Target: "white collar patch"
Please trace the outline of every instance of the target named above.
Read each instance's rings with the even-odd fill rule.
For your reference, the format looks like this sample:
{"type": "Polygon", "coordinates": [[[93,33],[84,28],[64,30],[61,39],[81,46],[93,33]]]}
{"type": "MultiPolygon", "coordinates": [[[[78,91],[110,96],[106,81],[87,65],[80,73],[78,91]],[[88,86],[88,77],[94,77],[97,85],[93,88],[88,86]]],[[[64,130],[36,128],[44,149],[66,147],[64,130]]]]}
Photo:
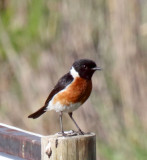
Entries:
{"type": "Polygon", "coordinates": [[[78,72],[76,71],[74,67],[73,66],[70,70],[70,74],[74,77],[72,78],[80,77],[78,72]]]}

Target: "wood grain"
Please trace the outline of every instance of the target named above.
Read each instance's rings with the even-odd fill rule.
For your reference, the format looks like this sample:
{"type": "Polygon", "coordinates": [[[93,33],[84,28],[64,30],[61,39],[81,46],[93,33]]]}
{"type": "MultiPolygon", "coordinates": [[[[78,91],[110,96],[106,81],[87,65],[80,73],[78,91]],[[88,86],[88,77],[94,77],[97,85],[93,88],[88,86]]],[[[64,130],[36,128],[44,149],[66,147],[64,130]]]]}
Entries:
{"type": "Polygon", "coordinates": [[[42,148],[42,160],[96,160],[96,137],[94,133],[88,133],[90,134],[74,136],[70,137],[64,137],[54,136],[56,135],[50,136],[42,137],[42,142],[41,140],[42,148]],[[47,151],[47,155],[46,153],[47,151]]]}

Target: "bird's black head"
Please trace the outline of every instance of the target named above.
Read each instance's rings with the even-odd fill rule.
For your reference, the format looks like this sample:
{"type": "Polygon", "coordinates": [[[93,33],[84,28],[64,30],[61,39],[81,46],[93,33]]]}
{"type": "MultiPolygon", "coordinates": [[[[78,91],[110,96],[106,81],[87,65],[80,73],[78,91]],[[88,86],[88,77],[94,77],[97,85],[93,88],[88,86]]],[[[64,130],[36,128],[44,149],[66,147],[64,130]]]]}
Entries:
{"type": "Polygon", "coordinates": [[[72,67],[74,68],[77,73],[78,71],[79,76],[85,79],[86,79],[90,80],[93,74],[96,70],[101,70],[101,68],[97,67],[96,63],[94,61],[87,59],[81,59],[79,60],[78,60],[74,62],[72,67]]]}

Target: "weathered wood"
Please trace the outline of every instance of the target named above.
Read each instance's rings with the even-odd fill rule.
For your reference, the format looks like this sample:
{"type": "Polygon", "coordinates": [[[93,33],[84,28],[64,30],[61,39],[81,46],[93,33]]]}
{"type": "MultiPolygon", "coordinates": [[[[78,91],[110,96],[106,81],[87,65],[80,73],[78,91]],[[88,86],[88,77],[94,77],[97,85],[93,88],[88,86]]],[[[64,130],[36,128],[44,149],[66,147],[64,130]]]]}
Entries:
{"type": "Polygon", "coordinates": [[[40,160],[41,158],[41,137],[42,135],[37,134],[23,130],[18,128],[0,123],[0,154],[2,154],[7,153],[5,154],[10,155],[17,156],[14,158],[21,158],[29,160],[40,160]]]}
{"type": "Polygon", "coordinates": [[[56,135],[50,136],[43,136],[41,140],[41,154],[42,152],[41,159],[44,160],[96,160],[96,137],[94,133],[89,133],[85,135],[72,136],[68,137],[64,137],[56,135]]]}
{"type": "Polygon", "coordinates": [[[12,154],[10,155],[16,156],[19,158],[21,158],[29,160],[96,160],[96,137],[94,133],[89,133],[85,135],[77,135],[76,136],[77,132],[67,132],[65,133],[71,136],[65,137],[61,136],[60,134],[49,136],[45,136],[26,131],[12,126],[5,125],[0,123],[0,152],[3,154],[7,153],[7,155],[12,154]]]}

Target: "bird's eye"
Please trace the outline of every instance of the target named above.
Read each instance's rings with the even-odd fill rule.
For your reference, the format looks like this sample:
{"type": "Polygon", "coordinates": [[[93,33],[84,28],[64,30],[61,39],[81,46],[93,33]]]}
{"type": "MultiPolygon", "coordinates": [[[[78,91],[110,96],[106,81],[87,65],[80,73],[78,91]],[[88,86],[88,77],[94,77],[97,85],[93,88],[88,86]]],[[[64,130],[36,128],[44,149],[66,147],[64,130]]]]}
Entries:
{"type": "Polygon", "coordinates": [[[87,66],[85,65],[82,66],[84,67],[82,68],[87,69],[87,66]]]}

